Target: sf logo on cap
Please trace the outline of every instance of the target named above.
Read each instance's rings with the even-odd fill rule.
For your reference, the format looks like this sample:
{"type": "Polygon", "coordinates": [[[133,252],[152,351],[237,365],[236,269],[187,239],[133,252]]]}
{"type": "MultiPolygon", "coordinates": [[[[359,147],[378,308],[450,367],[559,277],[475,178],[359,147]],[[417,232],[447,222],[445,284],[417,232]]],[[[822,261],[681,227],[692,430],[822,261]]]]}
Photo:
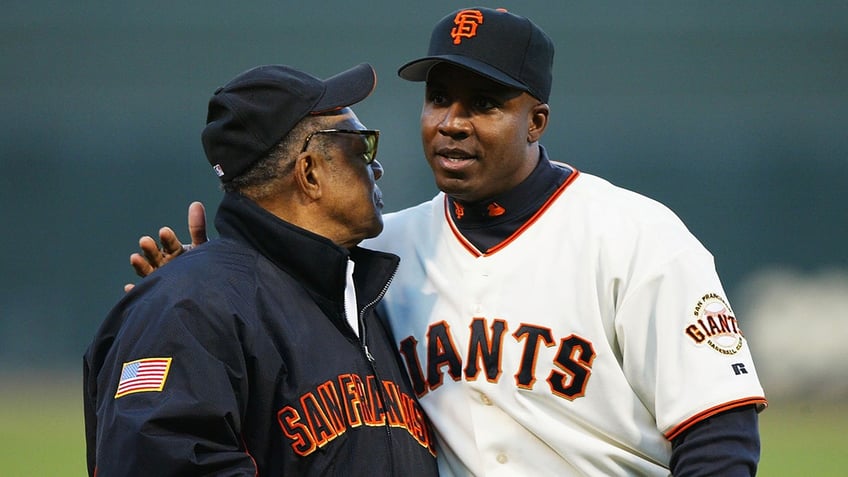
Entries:
{"type": "Polygon", "coordinates": [[[471,38],[477,35],[477,26],[483,23],[483,14],[478,10],[463,10],[456,15],[454,22],[457,26],[451,30],[451,35],[454,44],[460,44],[463,38],[471,38]]]}

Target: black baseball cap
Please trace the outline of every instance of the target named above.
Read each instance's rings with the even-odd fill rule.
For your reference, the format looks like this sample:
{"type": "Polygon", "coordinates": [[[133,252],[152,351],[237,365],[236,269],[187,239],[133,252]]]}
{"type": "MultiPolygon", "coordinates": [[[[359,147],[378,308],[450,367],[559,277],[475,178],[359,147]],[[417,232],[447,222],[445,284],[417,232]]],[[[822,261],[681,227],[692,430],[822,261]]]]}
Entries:
{"type": "Polygon", "coordinates": [[[285,65],[267,65],[255,67],[240,74],[224,86],[217,89],[209,101],[207,123],[201,135],[202,143],[207,159],[221,180],[226,183],[246,171],[253,163],[264,156],[277,144],[305,117],[335,111],[359,102],[371,94],[376,84],[376,74],[371,64],[363,63],[324,80],[285,65]]]}
{"type": "Polygon", "coordinates": [[[482,7],[476,7],[458,10],[448,15],[438,22],[432,33],[427,56],[407,63],[397,71],[401,78],[412,81],[426,81],[431,68],[441,62],[450,63],[467,69],[499,83],[525,91],[544,102],[548,101],[551,89],[554,49],[553,42],[538,26],[528,19],[508,12],[504,9],[493,9],[482,7]]]}

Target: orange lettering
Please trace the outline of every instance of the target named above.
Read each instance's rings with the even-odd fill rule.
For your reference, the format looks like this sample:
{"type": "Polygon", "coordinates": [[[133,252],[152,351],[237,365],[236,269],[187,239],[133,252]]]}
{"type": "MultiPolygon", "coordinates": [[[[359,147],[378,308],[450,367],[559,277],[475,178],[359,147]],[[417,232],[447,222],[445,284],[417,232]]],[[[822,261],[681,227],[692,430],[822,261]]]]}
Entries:
{"type": "Polygon", "coordinates": [[[477,35],[477,26],[483,23],[483,18],[482,13],[478,10],[463,10],[458,13],[454,20],[456,27],[451,30],[451,35],[454,44],[460,44],[463,38],[471,38],[477,35]]]}

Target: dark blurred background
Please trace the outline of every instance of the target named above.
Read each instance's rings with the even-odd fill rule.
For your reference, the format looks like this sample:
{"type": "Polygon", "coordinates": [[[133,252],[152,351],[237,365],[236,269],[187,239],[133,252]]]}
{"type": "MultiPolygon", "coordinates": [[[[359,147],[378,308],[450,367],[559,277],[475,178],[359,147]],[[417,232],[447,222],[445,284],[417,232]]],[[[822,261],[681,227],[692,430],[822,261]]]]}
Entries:
{"type": "MultiPolygon", "coordinates": [[[[136,279],[127,261],[140,236],[171,224],[186,240],[185,215],[190,200],[203,200],[211,219],[220,196],[217,180],[204,158],[199,139],[210,93],[238,73],[257,64],[286,63],[325,77],[366,60],[378,69],[378,91],[355,109],[365,125],[382,129],[380,159],[387,171],[382,184],[389,212],[429,199],[436,192],[420,150],[417,123],[424,87],[397,79],[397,66],[425,53],[432,25],[462,4],[454,2],[223,2],[70,2],[56,1],[5,2],[0,23],[0,203],[0,371],[80,371],[82,354],[102,318],[123,293],[121,285],[136,279]]],[[[759,1],[669,2],[665,4],[503,1],[484,5],[505,8],[533,19],[553,37],[557,48],[551,124],[543,141],[554,158],[659,200],[677,212],[714,255],[732,303],[758,354],[758,366],[769,391],[793,393],[784,365],[797,352],[801,375],[814,367],[830,378],[823,395],[846,396],[848,370],[844,339],[848,334],[848,273],[846,189],[848,179],[848,5],[844,2],[759,1]],[[830,352],[812,364],[809,355],[830,352]]]]}

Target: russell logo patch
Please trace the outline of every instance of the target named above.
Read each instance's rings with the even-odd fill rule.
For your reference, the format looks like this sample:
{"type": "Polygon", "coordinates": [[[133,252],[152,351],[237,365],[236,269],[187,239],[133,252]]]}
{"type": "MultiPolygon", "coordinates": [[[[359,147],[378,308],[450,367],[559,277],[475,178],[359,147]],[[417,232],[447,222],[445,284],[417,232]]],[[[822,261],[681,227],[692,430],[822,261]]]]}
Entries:
{"type": "Polygon", "coordinates": [[[716,351],[731,356],[741,350],[744,342],[742,332],[734,315],[728,304],[719,294],[709,293],[701,297],[693,309],[693,320],[685,329],[686,335],[697,345],[705,344],[716,351]]]}

